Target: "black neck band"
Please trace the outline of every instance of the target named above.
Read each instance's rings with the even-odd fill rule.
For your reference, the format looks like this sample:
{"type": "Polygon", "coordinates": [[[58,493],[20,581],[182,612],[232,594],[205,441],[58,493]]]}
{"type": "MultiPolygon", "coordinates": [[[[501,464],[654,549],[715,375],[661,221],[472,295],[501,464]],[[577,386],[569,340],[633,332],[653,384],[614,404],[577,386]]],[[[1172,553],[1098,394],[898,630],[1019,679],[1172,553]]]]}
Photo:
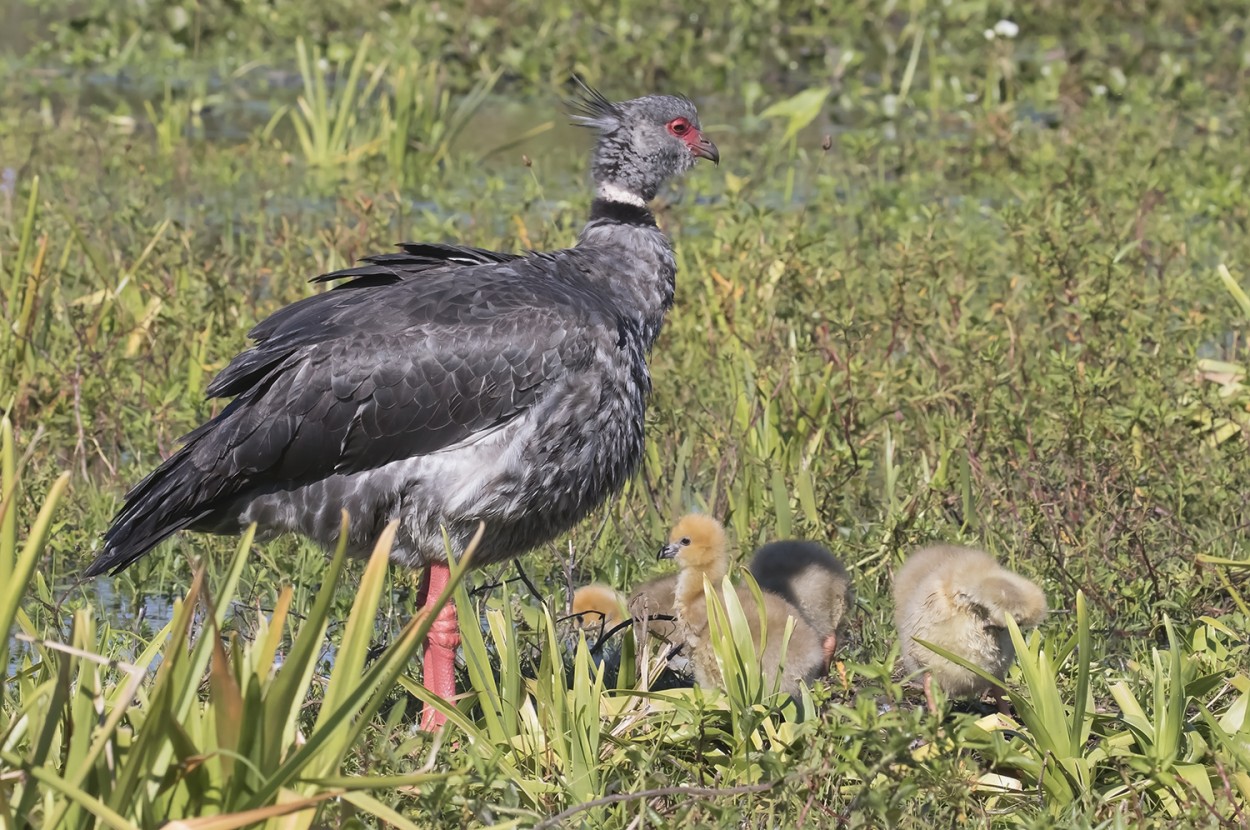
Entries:
{"type": "Polygon", "coordinates": [[[592,202],[589,221],[609,221],[621,224],[655,227],[656,223],[653,215],[648,208],[618,201],[597,198],[592,202]]]}

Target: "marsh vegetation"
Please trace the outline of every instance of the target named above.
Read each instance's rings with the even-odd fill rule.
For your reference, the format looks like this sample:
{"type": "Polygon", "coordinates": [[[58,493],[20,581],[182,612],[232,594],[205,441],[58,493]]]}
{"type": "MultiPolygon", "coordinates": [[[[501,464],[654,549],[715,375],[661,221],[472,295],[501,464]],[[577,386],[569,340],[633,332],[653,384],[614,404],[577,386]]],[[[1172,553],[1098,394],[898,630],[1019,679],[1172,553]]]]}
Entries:
{"type": "MultiPolygon", "coordinates": [[[[1250,622],[1245,541],[1250,519],[1250,300],[1249,17],[1242,3],[1102,0],[1086,3],[909,2],[528,4],[364,2],[3,0],[0,103],[0,408],[4,416],[0,513],[0,822],[9,826],[146,828],[186,816],[189,827],[662,826],[1244,826],[1250,803],[1250,622]],[[567,126],[559,104],[572,70],[619,97],[669,90],[694,97],[723,158],[662,197],[657,213],[679,253],[678,300],[655,351],[646,466],[620,496],[562,540],[511,565],[467,572],[459,585],[466,691],[441,738],[418,732],[416,576],[372,562],[343,561],[294,538],[255,544],[187,534],[113,579],[77,582],[124,491],[220,404],[202,393],[263,315],[316,289],[306,281],[403,240],[445,240],[510,251],[571,244],[588,208],[584,136],[567,126]],[[722,694],[685,689],[639,694],[649,656],[628,651],[610,679],[586,645],[567,650],[571,590],[592,581],[626,590],[659,572],[653,554],[676,517],[694,508],[725,519],[739,565],[762,542],[795,535],[823,542],[851,569],[857,595],[832,678],[813,687],[800,719],[743,660],[722,694]],[[1051,616],[1016,644],[1018,662],[1006,678],[1015,719],[947,705],[934,717],[897,670],[890,578],[910,551],[935,539],[981,547],[1045,588],[1051,616]]],[[[745,622],[729,607],[718,641],[730,666],[745,622]]]]}

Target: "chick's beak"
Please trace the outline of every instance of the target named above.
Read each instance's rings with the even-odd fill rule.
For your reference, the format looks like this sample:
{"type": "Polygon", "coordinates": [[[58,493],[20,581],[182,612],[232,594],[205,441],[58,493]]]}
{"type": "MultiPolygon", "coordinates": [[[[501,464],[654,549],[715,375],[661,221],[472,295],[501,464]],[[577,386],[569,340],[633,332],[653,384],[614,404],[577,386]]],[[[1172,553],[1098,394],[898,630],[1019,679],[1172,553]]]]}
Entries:
{"type": "Polygon", "coordinates": [[[657,559],[672,559],[676,557],[679,549],[679,545],[673,542],[669,542],[662,546],[659,550],[657,555],[657,559]]]}
{"type": "Polygon", "coordinates": [[[719,165],[720,156],[716,145],[699,131],[689,145],[691,153],[697,157],[711,160],[715,165],[719,165]]]}

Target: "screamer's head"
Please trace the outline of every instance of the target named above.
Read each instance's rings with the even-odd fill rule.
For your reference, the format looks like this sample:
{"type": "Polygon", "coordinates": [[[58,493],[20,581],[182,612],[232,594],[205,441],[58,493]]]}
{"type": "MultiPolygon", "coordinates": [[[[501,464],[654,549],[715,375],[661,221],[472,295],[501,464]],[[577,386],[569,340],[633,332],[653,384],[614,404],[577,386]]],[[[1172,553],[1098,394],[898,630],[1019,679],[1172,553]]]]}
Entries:
{"type": "Polygon", "coordinates": [[[652,95],[621,102],[611,102],[578,79],[579,95],[569,102],[573,123],[595,129],[599,135],[592,162],[592,172],[600,189],[626,194],[644,202],[653,199],[661,186],[669,179],[687,171],[700,157],[719,164],[719,153],[716,147],[702,132],[697,111],[692,102],[682,96],[652,95]]]}

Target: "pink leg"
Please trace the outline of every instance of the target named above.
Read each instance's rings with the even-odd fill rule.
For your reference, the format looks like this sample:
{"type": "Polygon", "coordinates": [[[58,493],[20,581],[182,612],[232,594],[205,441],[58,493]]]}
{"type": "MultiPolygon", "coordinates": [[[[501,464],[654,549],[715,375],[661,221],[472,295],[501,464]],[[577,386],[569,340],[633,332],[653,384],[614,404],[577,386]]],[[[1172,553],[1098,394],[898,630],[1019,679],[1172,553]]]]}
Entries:
{"type": "Polygon", "coordinates": [[[836,633],[831,633],[823,641],[823,649],[826,672],[832,666],[837,644],[837,637],[836,633]]]}
{"type": "Polygon", "coordinates": [[[936,715],[938,710],[932,688],[932,678],[930,673],[926,672],[923,681],[923,686],[928,710],[931,714],[936,715]]]}
{"type": "MultiPolygon", "coordinates": [[[[423,684],[427,689],[445,700],[451,701],[456,696],[454,663],[455,651],[460,642],[454,603],[449,601],[441,610],[433,622],[424,649],[423,672],[423,684]]],[[[443,592],[450,577],[448,563],[435,563],[428,566],[421,584],[418,599],[423,607],[443,592]]],[[[445,724],[446,716],[433,707],[427,705],[422,713],[421,728],[427,731],[433,731],[445,724]]]]}
{"type": "Polygon", "coordinates": [[[1013,714],[1011,706],[1003,690],[995,687],[991,693],[992,698],[995,702],[997,710],[1000,714],[1011,716],[1013,714]]]}

